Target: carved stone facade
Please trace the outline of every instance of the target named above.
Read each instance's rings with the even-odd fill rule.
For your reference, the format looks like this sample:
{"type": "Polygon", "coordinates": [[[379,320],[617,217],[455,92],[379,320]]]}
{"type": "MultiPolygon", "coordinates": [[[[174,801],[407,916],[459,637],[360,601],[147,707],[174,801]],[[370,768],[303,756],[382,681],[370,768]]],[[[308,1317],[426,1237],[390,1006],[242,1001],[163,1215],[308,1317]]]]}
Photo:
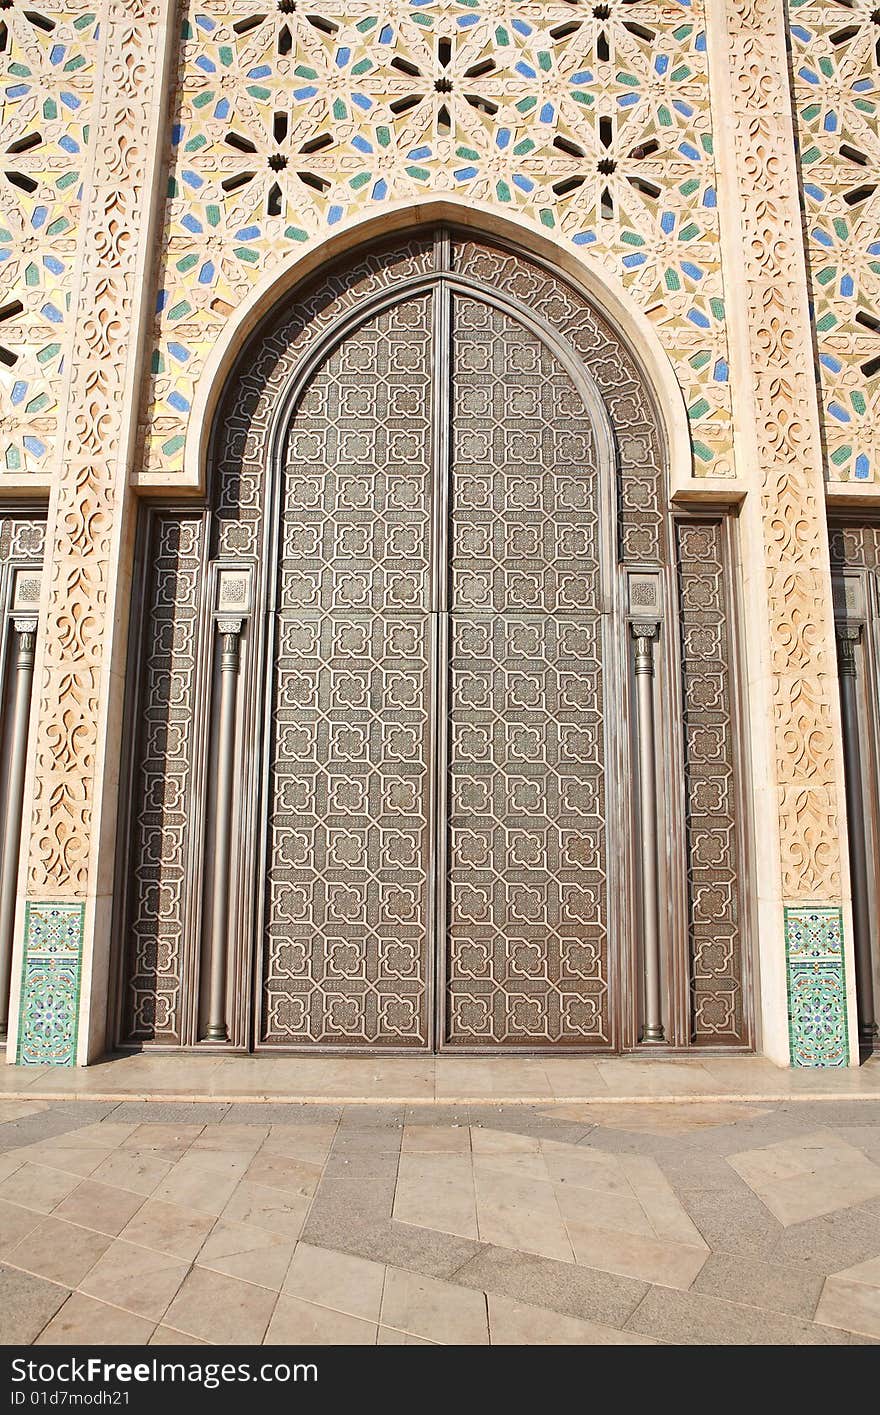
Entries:
{"type": "MultiPolygon", "coordinates": [[[[9,815],[22,761],[20,872],[0,885],[17,903],[10,929],[9,1059],[87,1063],[119,1039],[187,1046],[206,1036],[208,976],[228,960],[228,1034],[236,1046],[279,1034],[248,1000],[261,884],[195,850],[193,821],[208,840],[222,809],[257,831],[280,816],[259,780],[219,801],[224,729],[233,773],[265,732],[254,706],[257,687],[304,673],[289,643],[269,673],[260,615],[290,610],[264,594],[266,557],[301,539],[291,505],[269,504],[286,378],[359,286],[359,260],[379,283],[457,278],[514,303],[524,320],[510,380],[494,362],[514,346],[505,311],[481,303],[441,340],[430,282],[424,286],[424,348],[379,310],[366,343],[406,341],[413,451],[456,476],[455,451],[440,454],[435,349],[451,383],[506,386],[505,408],[461,404],[456,438],[477,443],[492,421],[490,496],[509,506],[500,455],[530,418],[532,366],[574,419],[563,386],[584,365],[607,415],[619,476],[604,559],[590,560],[599,531],[580,537],[606,653],[590,690],[605,744],[594,756],[603,823],[585,875],[602,898],[609,856],[638,901],[641,943],[602,918],[601,966],[584,997],[641,976],[652,878],[661,870],[658,963],[667,1045],[759,1047],[781,1064],[840,1065],[857,1061],[854,941],[844,759],[826,511],[870,519],[878,455],[880,240],[876,121],[880,33],[871,7],[842,0],[769,0],[315,0],[47,0],[27,8],[0,1],[0,492],[46,542],[28,739],[16,736],[13,588],[4,589],[0,803],[9,815]],[[597,373],[591,330],[613,342],[650,412],[650,433],[597,373]],[[624,771],[646,770],[646,711],[661,724],[653,793],[625,805],[624,771]],[[241,664],[223,728],[218,626],[235,623],[241,664]],[[246,346],[274,403],[230,404],[246,346]],[[631,677],[632,638],[620,626],[637,620],[652,656],[649,695],[631,677]],[[242,570],[251,604],[220,620],[219,577],[242,570]],[[380,241],[411,251],[412,269],[381,273],[380,241]],[[644,817],[647,799],[674,829],[655,840],[644,817]],[[263,458],[248,501],[248,459],[263,458]]],[[[310,371],[317,411],[291,434],[331,473],[335,430],[374,386],[377,366],[352,343],[310,371]]],[[[496,867],[494,979],[520,946],[504,873],[496,867]]],[[[548,722],[574,733],[546,640],[535,648],[548,722]]],[[[428,1042],[431,980],[417,972],[414,1035],[428,1042]]],[[[595,1028],[599,1045],[640,1046],[635,1021],[595,1028]]],[[[453,644],[451,670],[473,687],[473,635],[453,644]]],[[[500,711],[491,732],[498,770],[514,729],[500,711]]],[[[538,469],[554,432],[549,408],[528,463],[538,469]]],[[[21,556],[6,547],[1,585],[12,587],[21,556]]],[[[472,925],[452,913],[453,961],[472,925]]],[[[495,821],[491,849],[500,858],[509,825],[495,821]]],[[[468,862],[449,897],[467,893],[468,862]]],[[[445,515],[424,506],[435,536],[445,515]]]]}

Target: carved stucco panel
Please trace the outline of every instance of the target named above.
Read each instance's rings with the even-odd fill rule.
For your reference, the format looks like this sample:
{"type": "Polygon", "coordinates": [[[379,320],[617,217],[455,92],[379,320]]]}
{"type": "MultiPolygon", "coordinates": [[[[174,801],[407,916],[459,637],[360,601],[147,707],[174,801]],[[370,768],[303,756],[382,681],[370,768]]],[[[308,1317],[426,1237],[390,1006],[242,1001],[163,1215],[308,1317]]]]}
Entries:
{"type": "Polygon", "coordinates": [[[28,889],[31,898],[85,897],[95,865],[92,825],[108,706],[101,682],[110,665],[113,630],[112,597],[128,467],[129,374],[137,355],[141,265],[148,224],[145,219],[145,181],[154,137],[154,85],[168,3],[111,0],[106,9],[102,56],[102,91],[93,156],[92,184],[85,197],[88,239],[84,244],[80,318],[73,339],[70,402],[50,543],[51,578],[40,675],[28,889]]]}
{"type": "Polygon", "coordinates": [[[832,618],[824,510],[822,453],[817,413],[806,280],[800,276],[802,259],[795,150],[790,115],[782,4],[775,0],[727,4],[728,37],[733,64],[734,145],[741,200],[748,325],[756,412],[755,439],[760,476],[768,607],[772,709],[779,810],[782,892],[784,900],[838,900],[841,892],[839,828],[839,706],[832,666],[832,618]]]}

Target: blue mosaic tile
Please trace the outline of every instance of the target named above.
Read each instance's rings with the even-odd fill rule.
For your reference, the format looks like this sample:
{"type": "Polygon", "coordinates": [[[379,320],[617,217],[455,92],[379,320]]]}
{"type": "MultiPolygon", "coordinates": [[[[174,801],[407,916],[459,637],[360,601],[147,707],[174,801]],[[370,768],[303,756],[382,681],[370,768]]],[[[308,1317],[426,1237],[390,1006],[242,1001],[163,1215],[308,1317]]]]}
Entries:
{"type": "Polygon", "coordinates": [[[849,1065],[849,1055],[842,917],[840,909],[826,906],[806,906],[785,908],[785,923],[790,1059],[792,1067],[836,1067],[849,1065]]]}
{"type": "Polygon", "coordinates": [[[26,907],[25,936],[17,1058],[18,1065],[75,1065],[81,981],[84,905],[80,903],[28,903],[26,907]]]}

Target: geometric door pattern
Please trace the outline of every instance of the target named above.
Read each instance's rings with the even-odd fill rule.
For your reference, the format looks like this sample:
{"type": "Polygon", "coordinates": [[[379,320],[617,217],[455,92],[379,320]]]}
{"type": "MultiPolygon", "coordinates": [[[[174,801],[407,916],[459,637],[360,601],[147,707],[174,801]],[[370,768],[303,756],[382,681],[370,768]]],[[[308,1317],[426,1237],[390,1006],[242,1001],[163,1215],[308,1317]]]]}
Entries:
{"type": "Polygon", "coordinates": [[[261,1039],[264,1043],[420,1047],[442,1043],[497,1047],[608,1042],[600,553],[600,475],[594,438],[581,394],[555,354],[517,319],[442,282],[369,318],[344,337],[301,396],[286,443],[271,696],[269,829],[261,1039]]]}

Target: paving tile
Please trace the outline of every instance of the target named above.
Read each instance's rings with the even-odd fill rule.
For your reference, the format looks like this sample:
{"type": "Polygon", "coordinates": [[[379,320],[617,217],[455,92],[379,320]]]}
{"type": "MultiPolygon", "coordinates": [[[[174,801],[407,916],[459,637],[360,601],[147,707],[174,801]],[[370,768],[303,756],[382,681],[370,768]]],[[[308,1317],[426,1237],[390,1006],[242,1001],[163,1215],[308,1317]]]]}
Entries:
{"type": "Polygon", "coordinates": [[[158,1184],[153,1192],[154,1198],[216,1216],[223,1210],[239,1183],[245,1166],[232,1170],[217,1166],[217,1161],[225,1157],[218,1153],[200,1152],[186,1154],[176,1162],[167,1176],[158,1184]]]}
{"type": "Polygon", "coordinates": [[[5,1255],[12,1265],[70,1288],[75,1288],[98,1260],[112,1241],[111,1237],[50,1216],[5,1255]]]}
{"type": "MultiPolygon", "coordinates": [[[[709,1247],[748,1257],[764,1258],[773,1250],[783,1230],[779,1222],[751,1191],[742,1186],[729,1189],[682,1188],[676,1185],[676,1191],[686,1211],[709,1247]]],[[[688,1176],[696,1180],[696,1173],[688,1176]]]]}
{"type": "Polygon", "coordinates": [[[255,1154],[264,1143],[269,1133],[269,1124],[260,1125],[256,1124],[250,1125],[211,1122],[206,1124],[192,1143],[189,1153],[194,1154],[204,1151],[211,1153],[246,1153],[255,1154]]]}
{"type": "Polygon", "coordinates": [[[254,1345],[262,1342],[277,1295],[268,1289],[200,1267],[194,1267],[183,1283],[165,1316],[165,1324],[188,1334],[219,1344],[254,1345]]]}
{"type": "Polygon", "coordinates": [[[880,1257],[875,1257],[828,1277],[823,1287],[815,1318],[817,1322],[859,1333],[880,1340],[880,1257]]]}
{"type": "Polygon", "coordinates": [[[695,1246],[641,1235],[598,1228],[577,1220],[566,1219],[568,1233],[578,1265],[626,1276],[672,1288],[688,1288],[707,1259],[710,1250],[705,1245],[695,1246]]]}
{"type": "Polygon", "coordinates": [[[431,1276],[446,1278],[481,1251],[481,1245],[472,1240],[391,1220],[367,1209],[346,1208],[338,1205],[322,1206],[316,1202],[303,1229],[302,1239],[315,1246],[331,1248],[383,1263],[389,1263],[431,1276]]]}
{"type": "Polygon", "coordinates": [[[161,1325],[156,1328],[147,1345],[154,1346],[191,1346],[206,1345],[209,1344],[199,1339],[177,1331],[165,1326],[161,1325]]]}
{"type": "Polygon", "coordinates": [[[471,1151],[470,1131],[467,1125],[446,1125],[414,1124],[409,1123],[404,1126],[402,1145],[402,1154],[429,1154],[436,1153],[456,1155],[469,1155],[471,1151]]]}
{"type": "Polygon", "coordinates": [[[657,1237],[691,1245],[703,1246],[702,1237],[680,1202],[656,1161],[646,1155],[627,1155],[620,1157],[619,1164],[657,1237]]]}
{"type": "Polygon", "coordinates": [[[408,1333],[401,1332],[389,1327],[380,1326],[378,1332],[377,1345],[434,1345],[438,1344],[408,1333]]]}
{"type": "Polygon", "coordinates": [[[155,1322],[94,1299],[80,1292],[76,1292],[71,1295],[42,1332],[35,1345],[105,1346],[146,1344],[152,1334],[155,1322]]]}
{"type": "Polygon", "coordinates": [[[145,1121],[135,1125],[129,1134],[122,1143],[122,1148],[155,1152],[159,1157],[174,1161],[181,1159],[204,1128],[203,1124],[194,1122],[162,1123],[151,1121],[145,1121]]]}
{"type": "Polygon", "coordinates": [[[708,1102],[697,1105],[690,1103],[670,1104],[658,1101],[650,1104],[626,1103],[614,1103],[591,1106],[587,1104],[555,1107],[548,1114],[558,1118],[630,1133],[675,1136],[687,1135],[707,1129],[734,1124],[738,1121],[773,1113],[769,1108],[757,1108],[744,1103],[730,1102],[708,1102]]]}
{"type": "Polygon", "coordinates": [[[81,1182],[77,1175],[33,1163],[25,1163],[0,1184],[0,1200],[12,1203],[44,1213],[52,1212],[81,1182]]]}
{"type": "Polygon", "coordinates": [[[79,1285],[80,1290],[90,1296],[157,1321],[161,1318],[188,1271],[189,1265],[186,1261],[117,1239],[113,1241],[79,1285]]]}
{"type": "Polygon", "coordinates": [[[0,1100],[0,1126],[13,1121],[37,1114],[47,1109],[48,1102],[30,1102],[18,1100],[0,1100]]]}
{"type": "Polygon", "coordinates": [[[277,1291],[281,1288],[295,1250],[295,1240],[284,1240],[274,1233],[251,1224],[234,1223],[220,1218],[216,1223],[198,1255],[198,1265],[277,1291]]]}
{"type": "Polygon", "coordinates": [[[328,1178],[384,1179],[395,1180],[398,1172],[399,1156],[397,1152],[366,1150],[353,1150],[343,1153],[335,1146],[324,1167],[324,1175],[328,1178]]]}
{"type": "Polygon", "coordinates": [[[312,1201],[300,1195],[243,1180],[238,1185],[222,1212],[224,1219],[252,1225],[269,1231],[289,1240],[296,1240],[300,1235],[312,1201]]]}
{"type": "Polygon", "coordinates": [[[825,1128],[802,1137],[730,1155],[727,1161],[785,1226],[855,1205],[880,1195],[880,1166],[873,1164],[862,1152],[825,1128]]]}
{"type": "Polygon", "coordinates": [[[491,1344],[523,1346],[544,1345],[629,1345],[657,1344],[651,1338],[569,1316],[521,1302],[498,1294],[488,1294],[488,1313],[491,1344]]]}
{"type": "Polygon", "coordinates": [[[79,1184],[57,1207],[55,1214],[72,1222],[115,1236],[123,1229],[144,1202],[143,1196],[133,1192],[87,1179],[79,1184]]]}
{"type": "Polygon", "coordinates": [[[375,1323],[379,1317],[385,1272],[382,1264],[300,1242],[297,1246],[282,1287],[283,1293],[375,1323]]]}
{"type": "Polygon", "coordinates": [[[29,1233],[35,1230],[41,1222],[41,1216],[39,1212],[0,1200],[0,1254],[4,1255],[13,1248],[29,1233]]]}
{"type": "Polygon", "coordinates": [[[33,1342],[69,1295],[66,1289],[37,1276],[0,1265],[0,1345],[8,1346],[25,1345],[33,1342]]]}
{"type": "Polygon", "coordinates": [[[685,1292],[652,1288],[626,1326],[630,1330],[653,1336],[664,1342],[699,1345],[775,1345],[834,1344],[834,1337],[826,1334],[828,1330],[794,1317],[760,1308],[732,1303],[698,1292],[685,1292]]]}
{"type": "Polygon", "coordinates": [[[222,1123],[236,1125],[240,1124],[275,1125],[286,1126],[301,1125],[308,1127],[312,1125],[337,1124],[342,1113],[342,1107],[317,1104],[232,1102],[222,1123]]]}
{"type": "Polygon", "coordinates": [[[293,1346],[324,1345],[340,1346],[375,1345],[377,1340],[377,1327],[375,1322],[367,1321],[290,1296],[282,1294],[278,1299],[265,1339],[265,1345],[293,1346]]]}
{"type": "Polygon", "coordinates": [[[102,1149],[96,1146],[77,1146],[55,1143],[50,1141],[29,1147],[22,1157],[33,1163],[47,1166],[82,1177],[88,1177],[97,1169],[105,1158],[113,1152],[109,1149],[102,1149]]]}
{"type": "Polygon", "coordinates": [[[393,1219],[474,1239],[478,1237],[476,1200],[473,1171],[470,1153],[407,1153],[401,1156],[393,1209],[393,1219]]]}
{"type": "Polygon", "coordinates": [[[193,1260],[212,1228],[214,1220],[211,1216],[160,1200],[147,1199],[119,1235],[123,1239],[182,1259],[193,1260]]]}
{"type": "Polygon", "coordinates": [[[694,1290],[738,1302],[812,1320],[822,1287],[822,1277],[817,1273],[801,1268],[783,1266],[775,1262],[766,1262],[725,1253],[712,1253],[695,1279],[694,1290]]]}
{"type": "Polygon", "coordinates": [[[136,1124],[165,1125],[180,1129],[180,1127],[223,1122],[230,1109],[229,1103],[203,1102],[183,1102],[151,1100],[142,1102],[121,1102],[114,1112],[114,1120],[136,1124]]]}
{"type": "Polygon", "coordinates": [[[322,1123],[272,1124],[262,1148],[263,1154],[278,1154],[314,1165],[323,1165],[333,1143],[337,1128],[336,1123],[322,1123]]]}
{"type": "Polygon", "coordinates": [[[381,1324],[437,1342],[454,1345],[488,1345],[488,1327],[485,1295],[479,1292],[389,1266],[386,1276],[381,1309],[381,1324]]]}
{"type": "Polygon", "coordinates": [[[145,1196],[150,1196],[173,1169],[173,1162],[162,1158],[151,1151],[124,1150],[116,1149],[96,1167],[91,1176],[96,1181],[132,1191],[145,1196]]]}
{"type": "Polygon", "coordinates": [[[453,1273],[455,1283],[503,1295],[548,1309],[618,1328],[624,1327],[627,1319],[643,1299],[649,1287],[646,1283],[602,1271],[588,1269],[498,1247],[488,1247],[453,1273]]]}
{"type": "Polygon", "coordinates": [[[875,1250],[877,1245],[878,1216],[858,1207],[830,1214],[783,1229],[772,1249],[772,1261],[793,1266],[804,1264],[825,1275],[845,1269],[863,1260],[866,1254],[875,1250]]]}
{"type": "Polygon", "coordinates": [[[314,1193],[321,1175],[320,1165],[297,1160],[283,1155],[261,1151],[253,1160],[245,1172],[245,1177],[249,1182],[279,1189],[294,1196],[309,1199],[314,1193]]]}

